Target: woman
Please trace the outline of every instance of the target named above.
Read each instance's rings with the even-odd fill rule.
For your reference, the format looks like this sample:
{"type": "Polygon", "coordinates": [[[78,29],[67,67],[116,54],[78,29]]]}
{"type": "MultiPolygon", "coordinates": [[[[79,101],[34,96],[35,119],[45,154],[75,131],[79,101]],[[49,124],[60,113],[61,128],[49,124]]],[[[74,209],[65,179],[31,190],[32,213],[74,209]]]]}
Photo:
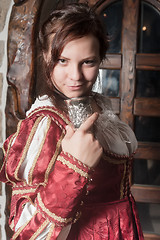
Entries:
{"type": "Polygon", "coordinates": [[[9,223],[14,232],[12,239],[64,239],[71,240],[108,239],[112,240],[126,239],[130,240],[143,238],[134,200],[130,192],[129,177],[134,152],[138,145],[133,132],[126,124],[122,122],[112,113],[109,99],[92,92],[92,88],[97,78],[99,67],[104,58],[108,45],[103,27],[95,13],[85,4],[72,4],[62,9],[54,11],[43,25],[39,34],[39,40],[41,51],[41,63],[42,73],[37,89],[37,99],[26,114],[26,119],[19,122],[17,132],[8,138],[4,144],[5,157],[0,176],[1,181],[11,184],[13,188],[10,218],[9,223]],[[93,113],[76,130],[69,119],[67,101],[79,98],[89,99],[89,105],[93,113]]]}

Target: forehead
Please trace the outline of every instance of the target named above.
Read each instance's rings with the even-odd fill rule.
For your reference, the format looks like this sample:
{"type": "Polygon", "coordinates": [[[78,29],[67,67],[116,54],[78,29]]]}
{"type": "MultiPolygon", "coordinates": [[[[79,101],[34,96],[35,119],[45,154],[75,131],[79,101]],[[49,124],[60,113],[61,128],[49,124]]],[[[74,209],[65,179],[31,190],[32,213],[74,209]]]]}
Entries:
{"type": "Polygon", "coordinates": [[[61,55],[65,57],[65,55],[72,57],[74,55],[78,56],[82,58],[88,57],[90,56],[94,56],[99,57],[99,42],[97,38],[92,35],[88,35],[86,36],[69,41],[64,47],[62,51],[61,55]]]}

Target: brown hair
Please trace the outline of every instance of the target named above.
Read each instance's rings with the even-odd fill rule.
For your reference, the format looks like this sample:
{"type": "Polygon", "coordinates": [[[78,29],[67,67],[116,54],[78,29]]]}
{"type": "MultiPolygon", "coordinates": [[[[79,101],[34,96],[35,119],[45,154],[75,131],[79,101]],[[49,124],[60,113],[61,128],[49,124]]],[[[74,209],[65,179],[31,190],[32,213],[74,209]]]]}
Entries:
{"type": "Polygon", "coordinates": [[[105,58],[107,47],[108,49],[108,42],[107,37],[102,24],[99,18],[96,14],[94,10],[90,8],[87,4],[77,3],[72,3],[61,9],[54,10],[50,15],[48,19],[44,23],[41,28],[39,34],[39,44],[41,55],[41,61],[42,73],[39,80],[41,80],[37,86],[37,95],[40,96],[46,94],[54,100],[54,103],[58,101],[56,92],[50,77],[51,72],[54,68],[64,47],[67,43],[71,41],[85,36],[90,34],[94,36],[98,39],[100,48],[100,52],[99,53],[101,61],[105,58]],[[48,56],[47,60],[45,59],[45,55],[48,56]]]}

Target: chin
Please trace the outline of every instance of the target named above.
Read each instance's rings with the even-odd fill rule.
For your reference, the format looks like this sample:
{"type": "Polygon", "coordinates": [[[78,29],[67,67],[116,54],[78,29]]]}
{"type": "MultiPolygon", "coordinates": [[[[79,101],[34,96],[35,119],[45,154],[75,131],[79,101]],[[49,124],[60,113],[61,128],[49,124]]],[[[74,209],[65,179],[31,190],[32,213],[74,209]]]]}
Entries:
{"type": "Polygon", "coordinates": [[[85,96],[89,96],[91,92],[92,91],[87,92],[89,91],[85,92],[78,92],[67,94],[66,93],[66,97],[71,98],[76,98],[85,96]]]}
{"type": "Polygon", "coordinates": [[[69,93],[71,94],[65,94],[66,97],[71,98],[75,98],[83,96],[83,92],[82,94],[80,93],[71,93],[73,94],[69,93]]]}
{"type": "Polygon", "coordinates": [[[81,95],[71,95],[66,97],[70,98],[77,98],[83,96],[81,95]]]}

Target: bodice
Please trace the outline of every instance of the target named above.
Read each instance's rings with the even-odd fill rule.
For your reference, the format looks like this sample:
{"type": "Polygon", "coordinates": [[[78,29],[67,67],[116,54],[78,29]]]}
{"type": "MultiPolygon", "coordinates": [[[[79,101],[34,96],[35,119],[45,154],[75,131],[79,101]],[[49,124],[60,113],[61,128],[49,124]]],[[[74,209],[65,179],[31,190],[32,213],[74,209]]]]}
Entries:
{"type": "Polygon", "coordinates": [[[87,191],[88,194],[85,199],[86,204],[87,203],[99,203],[116,201],[121,199],[125,197],[129,194],[130,190],[129,185],[129,180],[130,168],[132,160],[131,158],[125,159],[120,159],[112,158],[105,156],[105,160],[103,157],[93,173],[91,177],[91,181],[89,183],[87,188],[88,192],[87,191]]]}

